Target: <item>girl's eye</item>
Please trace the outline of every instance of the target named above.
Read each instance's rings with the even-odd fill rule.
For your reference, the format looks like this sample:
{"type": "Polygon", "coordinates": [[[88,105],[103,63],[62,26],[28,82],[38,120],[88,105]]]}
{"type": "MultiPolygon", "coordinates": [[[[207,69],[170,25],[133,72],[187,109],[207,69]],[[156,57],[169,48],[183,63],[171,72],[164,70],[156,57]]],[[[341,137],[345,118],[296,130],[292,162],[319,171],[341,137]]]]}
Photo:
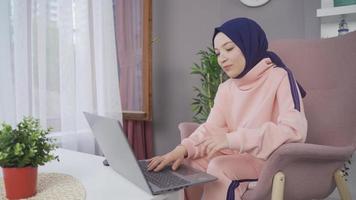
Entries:
{"type": "Polygon", "coordinates": [[[234,47],[230,47],[232,48],[227,48],[226,51],[230,51],[234,49],[234,47]]]}

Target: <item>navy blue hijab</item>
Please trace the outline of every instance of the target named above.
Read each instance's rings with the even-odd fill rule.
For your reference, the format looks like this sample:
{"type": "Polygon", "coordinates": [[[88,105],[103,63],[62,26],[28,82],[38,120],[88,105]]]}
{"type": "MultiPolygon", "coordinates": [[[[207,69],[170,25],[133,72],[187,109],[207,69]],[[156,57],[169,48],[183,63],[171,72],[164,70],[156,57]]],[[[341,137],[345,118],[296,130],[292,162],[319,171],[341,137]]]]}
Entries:
{"type": "Polygon", "coordinates": [[[224,33],[227,36],[240,48],[246,60],[246,65],[243,71],[235,78],[239,79],[246,75],[252,68],[264,58],[270,58],[273,63],[278,67],[281,67],[287,71],[294,103],[296,109],[300,111],[299,95],[297,89],[298,85],[302,98],[306,96],[306,92],[304,90],[294,79],[292,73],[282,61],[278,55],[271,51],[267,51],[268,47],[268,41],[265,33],[261,27],[254,21],[250,19],[246,18],[236,18],[226,22],[219,27],[215,28],[213,39],[213,46],[215,36],[220,32],[224,33]]]}

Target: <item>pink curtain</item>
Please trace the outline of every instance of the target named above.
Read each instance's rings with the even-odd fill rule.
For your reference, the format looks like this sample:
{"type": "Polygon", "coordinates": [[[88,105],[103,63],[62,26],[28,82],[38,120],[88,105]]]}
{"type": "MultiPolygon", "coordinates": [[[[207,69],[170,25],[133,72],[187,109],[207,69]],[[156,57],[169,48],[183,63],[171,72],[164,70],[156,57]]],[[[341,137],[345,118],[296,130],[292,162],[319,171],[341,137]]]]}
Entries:
{"type": "Polygon", "coordinates": [[[123,110],[127,110],[138,111],[143,110],[142,91],[142,69],[143,55],[142,57],[143,49],[143,35],[142,31],[143,25],[142,21],[143,15],[143,0],[114,0],[115,18],[115,32],[118,57],[120,82],[120,87],[122,107],[123,110]]]}
{"type": "MultiPolygon", "coordinates": [[[[143,21],[143,0],[113,0],[114,4],[115,28],[117,55],[119,67],[119,75],[122,109],[129,111],[143,111],[143,105],[142,79],[143,55],[143,21]]],[[[144,159],[152,156],[152,122],[146,121],[124,120],[124,130],[135,154],[138,159],[144,159]]]]}
{"type": "Polygon", "coordinates": [[[153,154],[152,149],[152,122],[146,121],[145,121],[124,120],[124,130],[127,135],[128,139],[129,142],[135,154],[137,159],[146,159],[152,157],[153,154]]]}

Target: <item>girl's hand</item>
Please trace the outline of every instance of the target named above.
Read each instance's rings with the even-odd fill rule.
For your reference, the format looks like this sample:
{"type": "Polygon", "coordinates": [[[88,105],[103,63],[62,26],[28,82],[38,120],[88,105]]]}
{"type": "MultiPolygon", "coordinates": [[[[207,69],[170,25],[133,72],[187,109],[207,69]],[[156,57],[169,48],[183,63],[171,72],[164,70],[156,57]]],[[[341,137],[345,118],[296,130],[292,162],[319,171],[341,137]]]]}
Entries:
{"type": "Polygon", "coordinates": [[[199,146],[203,149],[205,149],[207,156],[208,154],[208,159],[212,158],[214,155],[214,154],[223,149],[229,148],[229,144],[227,139],[226,134],[218,134],[220,135],[216,135],[210,136],[205,139],[199,143],[194,146],[199,146]]]}
{"type": "Polygon", "coordinates": [[[151,158],[149,162],[148,169],[149,171],[153,170],[153,171],[157,172],[161,170],[166,166],[170,164],[172,164],[172,170],[176,170],[181,164],[182,163],[187,152],[186,148],[182,145],[178,145],[175,149],[168,153],[162,156],[158,156],[151,158]]]}

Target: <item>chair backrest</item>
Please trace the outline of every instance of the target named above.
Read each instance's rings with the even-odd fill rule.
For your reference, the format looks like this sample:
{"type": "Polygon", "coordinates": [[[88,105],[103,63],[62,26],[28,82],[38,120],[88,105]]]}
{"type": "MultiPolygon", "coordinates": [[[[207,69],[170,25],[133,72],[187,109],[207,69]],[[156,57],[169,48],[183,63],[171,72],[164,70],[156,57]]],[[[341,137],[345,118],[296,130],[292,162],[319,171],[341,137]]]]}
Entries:
{"type": "Polygon", "coordinates": [[[307,95],[304,99],[305,110],[308,123],[308,130],[307,143],[321,144],[326,145],[341,146],[353,144],[356,145],[356,48],[356,31],[343,36],[332,38],[309,41],[305,40],[281,40],[275,41],[270,44],[270,49],[279,55],[283,61],[293,72],[296,78],[306,91],[307,95]]]}

